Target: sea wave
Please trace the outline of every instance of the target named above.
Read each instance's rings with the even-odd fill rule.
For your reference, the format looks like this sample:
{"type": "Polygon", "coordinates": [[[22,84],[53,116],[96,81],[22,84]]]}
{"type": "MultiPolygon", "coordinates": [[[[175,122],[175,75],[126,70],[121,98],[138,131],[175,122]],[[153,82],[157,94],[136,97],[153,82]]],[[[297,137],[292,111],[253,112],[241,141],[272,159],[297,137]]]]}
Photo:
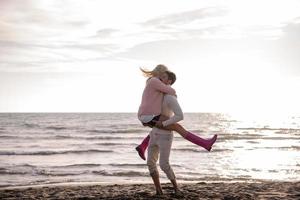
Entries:
{"type": "Polygon", "coordinates": [[[149,176],[149,173],[147,172],[131,171],[126,171],[112,172],[108,172],[104,170],[99,170],[101,171],[92,171],[93,174],[101,175],[106,176],[110,176],[127,177],[137,177],[137,176],[141,177],[145,177],[149,176]]]}
{"type": "Polygon", "coordinates": [[[89,163],[85,164],[77,164],[67,165],[57,166],[53,166],[53,168],[78,168],[93,167],[98,167],[102,166],[102,164],[98,164],[89,163]]]}
{"type": "Polygon", "coordinates": [[[16,137],[17,136],[4,135],[0,135],[0,139],[15,139],[16,137]]]}
{"type": "Polygon", "coordinates": [[[55,151],[37,151],[31,152],[13,151],[0,151],[0,155],[47,155],[64,154],[77,154],[94,153],[110,153],[115,151],[109,150],[104,150],[90,149],[88,150],[73,150],[55,151]]]}
{"type": "Polygon", "coordinates": [[[144,136],[107,136],[109,135],[103,136],[78,136],[78,134],[76,135],[45,135],[28,135],[22,134],[24,135],[0,135],[0,138],[10,140],[16,139],[29,140],[95,140],[93,141],[100,140],[98,141],[105,140],[141,140],[143,139],[142,137],[144,136]]]}
{"type": "Polygon", "coordinates": [[[272,149],[285,150],[289,150],[300,151],[300,146],[284,146],[280,147],[256,147],[256,149],[272,149]]]}
{"type": "Polygon", "coordinates": [[[0,169],[0,175],[24,175],[29,173],[25,171],[12,171],[5,169],[0,169]]]}
{"type": "Polygon", "coordinates": [[[259,139],[263,138],[263,135],[259,134],[222,134],[222,136],[221,134],[219,138],[218,136],[218,141],[227,140],[244,140],[259,139]]]}
{"type": "Polygon", "coordinates": [[[18,170],[11,170],[8,169],[4,170],[0,170],[0,174],[3,175],[34,175],[34,176],[38,175],[55,176],[67,176],[80,175],[85,174],[87,173],[83,171],[77,172],[60,172],[49,170],[41,169],[27,170],[23,170],[16,171],[18,170]]]}
{"type": "Polygon", "coordinates": [[[144,177],[149,176],[149,172],[129,171],[123,171],[111,172],[104,170],[91,170],[71,171],[67,171],[69,172],[63,171],[56,171],[52,169],[44,169],[24,170],[18,170],[0,169],[0,175],[31,175],[35,176],[39,175],[44,176],[67,176],[86,175],[91,174],[96,175],[107,176],[126,177],[144,177]]]}
{"type": "Polygon", "coordinates": [[[123,139],[128,139],[126,140],[131,139],[142,139],[142,137],[136,136],[128,136],[124,137],[120,136],[98,136],[96,137],[87,137],[84,139],[89,140],[108,140],[123,139]]]}
{"type": "Polygon", "coordinates": [[[96,143],[92,145],[107,146],[114,146],[118,145],[119,146],[123,145],[130,146],[136,146],[139,144],[135,143],[129,143],[119,142],[121,143],[115,142],[105,142],[101,143],[96,143]]]}
{"type": "Polygon", "coordinates": [[[63,129],[67,129],[68,127],[63,126],[59,125],[52,125],[44,127],[40,125],[42,124],[30,123],[25,122],[23,125],[24,126],[28,128],[39,128],[50,129],[59,130],[63,129]]]}
{"type": "Polygon", "coordinates": [[[239,127],[241,128],[237,128],[237,130],[256,130],[254,131],[265,130],[280,131],[300,131],[300,129],[296,128],[278,128],[262,127],[239,127]]]}
{"type": "Polygon", "coordinates": [[[46,127],[46,129],[55,130],[60,130],[69,129],[67,127],[61,126],[50,126],[46,127]]]}
{"type": "Polygon", "coordinates": [[[295,136],[291,135],[279,136],[270,136],[266,135],[252,134],[222,134],[219,138],[218,136],[218,141],[238,140],[266,140],[264,139],[271,140],[286,140],[295,139],[295,136]]]}
{"type": "MultiPolygon", "coordinates": [[[[200,153],[204,152],[202,153],[208,152],[204,149],[199,147],[200,148],[172,148],[172,152],[174,149],[174,151],[185,152],[195,152],[200,153]]],[[[212,149],[211,152],[229,152],[234,150],[226,149],[212,149]]]]}
{"type": "Polygon", "coordinates": [[[65,176],[84,175],[90,174],[97,175],[108,176],[127,177],[138,177],[136,176],[142,177],[149,176],[149,172],[129,171],[123,171],[111,172],[104,170],[91,170],[71,171],[67,171],[69,172],[63,171],[56,171],[52,169],[43,169],[23,170],[16,170],[4,169],[0,169],[0,175],[35,175],[58,176],[65,176]]]}
{"type": "Polygon", "coordinates": [[[112,163],[107,165],[118,167],[143,167],[147,166],[146,163],[141,164],[137,163],[131,164],[133,163],[122,163],[120,164],[116,163],[112,163]]]}
{"type": "Polygon", "coordinates": [[[40,125],[38,124],[32,123],[28,123],[26,122],[22,125],[28,128],[40,128],[40,125]]]}
{"type": "Polygon", "coordinates": [[[205,150],[203,149],[198,148],[200,149],[198,149],[194,148],[196,149],[192,148],[173,148],[172,151],[174,151],[187,152],[187,151],[190,152],[201,152],[205,150]]]}
{"type": "Polygon", "coordinates": [[[112,129],[108,130],[102,129],[104,130],[95,129],[87,130],[87,132],[98,133],[142,133],[147,132],[147,130],[138,128],[133,128],[131,129],[112,129]]]}
{"type": "MultiPolygon", "coordinates": [[[[127,139],[142,139],[142,136],[111,136],[107,135],[103,136],[83,136],[67,135],[55,135],[54,137],[57,139],[73,139],[78,140],[76,139],[83,140],[110,140],[127,139]]],[[[50,136],[49,138],[51,138],[50,136]]]]}
{"type": "MultiPolygon", "coordinates": [[[[138,163],[123,163],[119,164],[115,163],[110,163],[112,164],[108,164],[108,165],[116,167],[147,167],[147,165],[145,162],[144,164],[138,163]]],[[[172,164],[172,167],[181,167],[181,165],[176,164],[172,164]]]]}

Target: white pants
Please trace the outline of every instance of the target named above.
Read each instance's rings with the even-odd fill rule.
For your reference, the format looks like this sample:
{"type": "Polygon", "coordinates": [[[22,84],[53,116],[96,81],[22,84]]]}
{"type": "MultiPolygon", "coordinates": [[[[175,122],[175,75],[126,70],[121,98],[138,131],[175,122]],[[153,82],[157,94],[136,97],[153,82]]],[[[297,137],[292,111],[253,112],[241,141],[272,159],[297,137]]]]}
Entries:
{"type": "Polygon", "coordinates": [[[158,159],[159,154],[160,154],[159,161],[160,168],[162,169],[170,180],[174,180],[175,179],[175,175],[169,163],[169,159],[173,138],[173,133],[169,131],[162,131],[162,133],[161,134],[159,130],[157,131],[153,131],[153,129],[150,133],[150,140],[148,148],[148,152],[147,163],[150,174],[158,173],[156,163],[158,159]]]}

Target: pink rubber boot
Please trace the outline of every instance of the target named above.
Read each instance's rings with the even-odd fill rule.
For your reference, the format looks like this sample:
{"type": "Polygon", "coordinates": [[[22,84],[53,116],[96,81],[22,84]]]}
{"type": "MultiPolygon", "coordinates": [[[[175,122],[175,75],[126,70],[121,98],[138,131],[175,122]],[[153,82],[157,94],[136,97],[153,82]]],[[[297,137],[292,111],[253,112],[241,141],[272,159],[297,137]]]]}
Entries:
{"type": "Polygon", "coordinates": [[[144,156],[145,152],[145,151],[147,148],[149,143],[150,137],[150,135],[149,135],[145,138],[144,139],[141,144],[136,147],[136,150],[141,158],[144,160],[146,160],[145,155],[144,156]]]}
{"type": "Polygon", "coordinates": [[[204,148],[208,151],[210,151],[212,147],[212,146],[215,142],[217,139],[217,135],[215,135],[210,139],[204,139],[196,135],[189,132],[188,133],[185,138],[186,139],[195,144],[204,148]]]}

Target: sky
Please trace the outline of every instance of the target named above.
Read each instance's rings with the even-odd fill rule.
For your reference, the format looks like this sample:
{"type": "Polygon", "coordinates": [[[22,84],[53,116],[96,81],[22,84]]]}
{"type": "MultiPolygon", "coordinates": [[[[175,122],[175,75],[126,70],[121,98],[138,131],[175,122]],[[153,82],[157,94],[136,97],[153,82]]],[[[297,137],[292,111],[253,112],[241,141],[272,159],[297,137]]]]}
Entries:
{"type": "Polygon", "coordinates": [[[158,64],[164,64],[177,74],[177,81],[173,86],[178,95],[178,100],[184,112],[232,112],[248,114],[252,113],[261,114],[300,113],[300,1],[296,0],[184,0],[146,1],[136,0],[118,1],[88,0],[0,0],[0,112],[137,112],[146,80],[139,69],[141,67],[152,69],[158,64]]]}

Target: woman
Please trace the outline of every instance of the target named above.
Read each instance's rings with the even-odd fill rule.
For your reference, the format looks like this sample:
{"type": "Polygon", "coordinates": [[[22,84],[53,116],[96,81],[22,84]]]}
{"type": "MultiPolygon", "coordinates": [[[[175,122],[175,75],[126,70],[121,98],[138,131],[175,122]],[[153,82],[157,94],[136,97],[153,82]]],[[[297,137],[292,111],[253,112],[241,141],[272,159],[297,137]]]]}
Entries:
{"type": "MultiPolygon", "coordinates": [[[[204,139],[188,131],[178,123],[174,123],[174,121],[169,119],[169,117],[161,114],[162,106],[163,95],[168,94],[176,96],[176,91],[170,86],[163,83],[161,79],[165,78],[169,75],[165,72],[169,70],[166,66],[162,65],[158,65],[151,71],[141,69],[145,76],[148,77],[145,88],[143,92],[141,105],[140,105],[138,113],[138,117],[142,124],[151,128],[155,126],[159,128],[172,131],[176,131],[178,133],[184,138],[191,142],[204,148],[208,151],[210,151],[218,136],[216,135],[209,139],[204,139]]],[[[150,137],[148,134],[141,144],[136,147],[136,149],[143,160],[145,160],[145,151],[149,143],[150,137]]]]}

